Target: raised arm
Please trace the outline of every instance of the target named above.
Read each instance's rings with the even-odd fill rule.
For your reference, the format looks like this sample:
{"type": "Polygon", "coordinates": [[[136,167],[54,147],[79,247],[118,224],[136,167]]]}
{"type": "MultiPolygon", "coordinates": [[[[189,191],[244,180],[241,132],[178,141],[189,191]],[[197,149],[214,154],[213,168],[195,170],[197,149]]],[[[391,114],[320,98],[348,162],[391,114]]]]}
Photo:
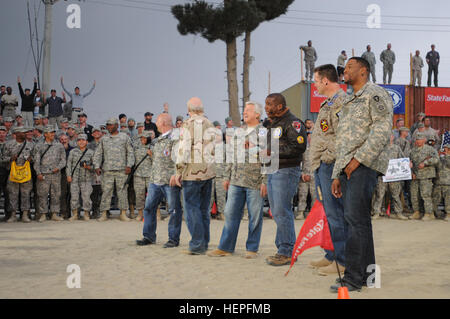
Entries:
{"type": "Polygon", "coordinates": [[[63,82],[63,78],[61,75],[61,85],[64,91],[72,98],[72,94],[67,90],[66,89],[64,86],[63,82]]]}
{"type": "Polygon", "coordinates": [[[93,92],[94,89],[96,84],[95,79],[93,85],[91,88],[88,92],[83,95],[83,98],[87,97],[89,95],[93,92]]]}

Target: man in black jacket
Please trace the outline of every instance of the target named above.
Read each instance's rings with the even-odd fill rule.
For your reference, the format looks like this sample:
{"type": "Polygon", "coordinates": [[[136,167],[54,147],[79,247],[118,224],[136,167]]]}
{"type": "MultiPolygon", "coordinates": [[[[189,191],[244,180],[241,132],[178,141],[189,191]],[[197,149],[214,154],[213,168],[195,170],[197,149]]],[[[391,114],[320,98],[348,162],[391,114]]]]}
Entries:
{"type": "Polygon", "coordinates": [[[34,98],[36,93],[37,87],[37,81],[35,77],[34,79],[34,83],[33,90],[30,94],[30,89],[26,88],[24,93],[24,91],[21,84],[20,77],[17,78],[17,79],[19,90],[21,97],[22,100],[21,113],[23,120],[23,124],[26,126],[33,126],[33,120],[34,102],[34,98]]]}
{"type": "Polygon", "coordinates": [[[290,263],[293,249],[295,244],[296,238],[294,223],[294,215],[292,209],[293,198],[296,192],[301,173],[300,168],[300,163],[307,144],[307,138],[305,124],[288,110],[284,96],[278,93],[272,93],[266,99],[265,104],[265,109],[270,121],[267,126],[270,135],[268,153],[271,159],[271,170],[268,174],[267,185],[270,208],[274,219],[277,225],[277,231],[275,241],[278,252],[273,256],[266,258],[266,262],[270,265],[277,266],[286,265],[290,263]],[[273,166],[278,158],[278,168],[273,166]]]}
{"type": "Polygon", "coordinates": [[[146,112],[144,115],[145,119],[144,124],[146,132],[147,131],[154,131],[155,135],[155,139],[156,138],[161,134],[158,131],[156,124],[152,122],[152,119],[153,113],[149,112],[146,112]]]}

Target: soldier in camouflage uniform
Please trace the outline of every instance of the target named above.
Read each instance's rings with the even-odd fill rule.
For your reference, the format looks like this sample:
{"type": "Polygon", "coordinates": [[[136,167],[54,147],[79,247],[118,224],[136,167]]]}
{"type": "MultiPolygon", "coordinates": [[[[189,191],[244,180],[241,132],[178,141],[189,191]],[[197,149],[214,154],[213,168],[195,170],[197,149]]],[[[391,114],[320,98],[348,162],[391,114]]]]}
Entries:
{"type": "Polygon", "coordinates": [[[432,147],[426,144],[427,135],[424,133],[417,132],[415,145],[411,151],[410,158],[413,164],[412,171],[413,179],[411,183],[411,200],[414,213],[411,219],[420,219],[421,217],[419,209],[419,193],[424,203],[425,216],[423,216],[423,220],[434,220],[432,196],[432,191],[433,185],[432,180],[436,175],[436,167],[439,162],[438,152],[432,147]]]}
{"type": "Polygon", "coordinates": [[[225,213],[225,223],[218,248],[207,254],[212,257],[228,256],[234,252],[240,224],[244,209],[244,204],[247,203],[249,219],[248,231],[248,235],[246,243],[246,258],[255,258],[258,250],[263,222],[263,211],[264,197],[267,193],[267,176],[261,173],[261,164],[258,153],[261,146],[258,142],[258,136],[267,137],[267,129],[262,126],[260,119],[262,112],[262,106],[255,102],[248,101],[246,104],[243,114],[245,124],[241,128],[236,131],[237,138],[245,138],[245,163],[239,163],[239,150],[237,146],[242,144],[237,141],[232,162],[226,164],[225,174],[223,176],[226,182],[223,186],[227,188],[229,197],[226,204],[225,213]]]}
{"type": "Polygon", "coordinates": [[[303,50],[305,54],[304,60],[305,62],[306,72],[305,77],[307,81],[311,81],[312,83],[313,75],[313,71],[315,66],[315,62],[318,58],[317,53],[314,47],[312,47],[312,42],[310,39],[307,44],[309,45],[305,46],[300,46],[300,50],[303,50]]]}
{"type": "Polygon", "coordinates": [[[303,155],[303,160],[301,164],[302,174],[299,182],[298,189],[298,203],[297,212],[295,218],[298,219],[304,219],[306,215],[304,215],[307,205],[307,201],[308,193],[311,197],[311,208],[314,203],[316,199],[315,182],[313,173],[311,169],[311,163],[309,153],[309,147],[310,143],[311,133],[307,132],[308,139],[308,145],[306,150],[303,155]]]}
{"type": "Polygon", "coordinates": [[[143,211],[145,206],[146,192],[147,188],[151,182],[152,170],[152,160],[150,148],[147,144],[147,138],[148,134],[143,132],[136,135],[138,137],[140,145],[135,145],[134,148],[135,161],[138,166],[134,173],[134,186],[136,197],[136,208],[138,211],[138,215],[135,219],[140,222],[143,218],[143,211]]]}
{"type": "MultiPolygon", "coordinates": [[[[374,198],[372,203],[372,207],[374,212],[373,219],[378,219],[382,216],[385,216],[381,209],[382,203],[388,190],[392,197],[392,206],[390,218],[394,218],[402,220],[406,220],[409,219],[402,214],[403,210],[403,206],[400,197],[402,190],[402,184],[400,181],[396,182],[389,182],[387,183],[383,182],[382,176],[379,176],[377,185],[374,194],[374,198]]],[[[398,145],[394,143],[394,135],[391,135],[390,145],[386,147],[385,151],[387,154],[389,160],[394,159],[401,158],[405,157],[405,156],[398,145]]]]}
{"type": "MultiPolygon", "coordinates": [[[[344,217],[348,225],[348,235],[345,248],[345,272],[342,281],[349,291],[359,290],[366,281],[369,275],[366,271],[369,265],[375,264],[375,257],[371,218],[371,200],[377,181],[377,175],[386,173],[389,163],[387,156],[383,151],[388,144],[392,130],[393,114],[393,101],[389,93],[381,87],[368,81],[370,66],[366,60],[356,57],[351,57],[347,63],[343,79],[355,90],[345,101],[339,116],[339,124],[336,139],[337,143],[336,147],[337,153],[336,160],[332,175],[332,194],[337,198],[343,198],[344,217]]],[[[341,284],[336,284],[330,287],[336,293],[341,284]]]]}
{"type": "Polygon", "coordinates": [[[445,153],[441,156],[440,161],[437,167],[437,174],[436,178],[434,182],[433,196],[434,210],[435,214],[438,215],[438,205],[444,198],[445,209],[445,213],[447,217],[450,212],[450,144],[445,144],[444,147],[445,153]]]}
{"type": "Polygon", "coordinates": [[[370,73],[372,78],[372,82],[375,83],[376,83],[376,74],[375,69],[376,59],[374,54],[371,50],[371,46],[369,45],[367,45],[367,51],[363,53],[361,57],[367,61],[369,63],[370,67],[370,73]]]}
{"type": "Polygon", "coordinates": [[[161,134],[152,144],[151,150],[152,158],[152,180],[150,184],[144,210],[143,239],[135,242],[140,246],[152,244],[156,243],[156,238],[157,218],[156,214],[158,206],[164,197],[167,199],[168,206],[168,210],[170,217],[168,225],[168,234],[169,240],[164,244],[163,248],[173,248],[179,245],[183,212],[180,200],[180,188],[176,186],[170,186],[170,178],[174,176],[176,171],[175,167],[174,140],[171,134],[173,129],[171,116],[167,113],[163,113],[158,116],[156,123],[158,130],[161,134]]]}
{"type": "MultiPolygon", "coordinates": [[[[102,192],[101,185],[101,175],[94,174],[92,181],[92,186],[93,190],[91,195],[92,209],[92,218],[97,218],[100,214],[100,205],[102,192]]],[[[89,143],[87,147],[95,152],[98,145],[103,134],[100,128],[95,127],[92,132],[93,140],[89,143]]]]}
{"type": "Polygon", "coordinates": [[[411,144],[409,140],[407,138],[409,134],[410,130],[406,127],[400,127],[399,132],[399,137],[394,140],[394,143],[399,146],[404,156],[405,157],[409,157],[409,155],[411,151],[411,144]]]}
{"type": "Polygon", "coordinates": [[[383,84],[386,84],[386,76],[388,76],[388,80],[387,84],[391,84],[393,70],[393,66],[395,62],[395,54],[391,49],[391,45],[389,42],[387,45],[387,49],[383,50],[381,54],[380,55],[380,60],[383,64],[383,84]]]}
{"type": "Polygon", "coordinates": [[[126,214],[128,206],[127,193],[127,187],[125,183],[127,179],[127,175],[131,173],[131,168],[135,163],[134,153],[130,138],[126,134],[118,132],[118,127],[119,123],[117,118],[110,118],[107,122],[107,129],[110,133],[103,137],[98,145],[93,158],[94,167],[98,176],[103,173],[102,180],[102,198],[100,208],[102,215],[98,220],[103,221],[107,220],[107,212],[110,208],[114,187],[115,185],[119,201],[119,208],[121,212],[119,217],[121,221],[130,221],[126,214]]]}
{"type": "Polygon", "coordinates": [[[57,215],[60,210],[61,176],[61,171],[66,165],[66,153],[62,144],[55,140],[56,129],[52,126],[46,127],[44,132],[45,142],[35,146],[35,154],[34,167],[37,177],[37,193],[39,210],[36,218],[41,222],[45,221],[48,210],[48,196],[50,192],[50,204],[51,220],[60,221],[64,219],[57,215]]]}
{"type": "Polygon", "coordinates": [[[77,137],[78,141],[78,147],[71,150],[67,162],[66,172],[67,176],[67,182],[70,183],[71,201],[70,203],[72,212],[72,216],[68,221],[73,221],[78,219],[79,198],[81,193],[82,202],[84,214],[82,218],[86,221],[90,220],[91,202],[92,184],[92,180],[94,176],[93,171],[92,159],[94,152],[93,150],[87,148],[88,138],[86,134],[81,134],[77,137]]]}
{"type": "MultiPolygon", "coordinates": [[[[11,162],[16,161],[16,164],[20,166],[25,164],[26,160],[31,161],[33,152],[33,143],[26,142],[25,137],[25,129],[22,127],[18,127],[14,129],[15,140],[8,141],[4,146],[2,157],[2,162],[7,163],[7,170],[10,171],[11,162]]],[[[22,222],[30,222],[29,216],[30,206],[30,197],[32,189],[32,180],[22,183],[12,182],[9,178],[7,182],[7,187],[9,202],[8,206],[11,211],[11,215],[7,221],[8,222],[16,222],[16,213],[19,208],[19,193],[21,200],[20,199],[22,216],[22,222]]]]}

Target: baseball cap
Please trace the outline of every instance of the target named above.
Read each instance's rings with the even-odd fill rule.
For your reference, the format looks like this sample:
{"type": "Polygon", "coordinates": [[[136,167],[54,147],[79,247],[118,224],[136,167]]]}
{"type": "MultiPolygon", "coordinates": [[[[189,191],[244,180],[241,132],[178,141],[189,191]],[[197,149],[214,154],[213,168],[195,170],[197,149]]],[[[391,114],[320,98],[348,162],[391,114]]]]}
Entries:
{"type": "Polygon", "coordinates": [[[88,138],[86,134],[80,134],[77,136],[77,140],[82,140],[80,139],[84,140],[87,140],[88,138]]]}
{"type": "Polygon", "coordinates": [[[150,112],[147,112],[143,115],[146,116],[153,116],[154,114],[150,112]]]}
{"type": "Polygon", "coordinates": [[[110,124],[110,125],[113,124],[118,124],[119,122],[119,120],[117,118],[113,117],[111,117],[111,119],[110,117],[106,123],[107,125],[110,124]]]}

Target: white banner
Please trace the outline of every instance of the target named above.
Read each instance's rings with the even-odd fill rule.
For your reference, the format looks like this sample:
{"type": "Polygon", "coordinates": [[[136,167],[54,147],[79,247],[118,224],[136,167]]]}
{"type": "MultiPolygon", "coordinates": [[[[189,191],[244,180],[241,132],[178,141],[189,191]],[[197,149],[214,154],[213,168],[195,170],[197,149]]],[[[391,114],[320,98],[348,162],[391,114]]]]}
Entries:
{"type": "Polygon", "coordinates": [[[389,163],[388,168],[386,173],[383,177],[383,182],[392,182],[406,180],[410,180],[412,179],[410,166],[410,159],[408,158],[400,158],[398,159],[393,159],[389,160],[389,163]]]}

